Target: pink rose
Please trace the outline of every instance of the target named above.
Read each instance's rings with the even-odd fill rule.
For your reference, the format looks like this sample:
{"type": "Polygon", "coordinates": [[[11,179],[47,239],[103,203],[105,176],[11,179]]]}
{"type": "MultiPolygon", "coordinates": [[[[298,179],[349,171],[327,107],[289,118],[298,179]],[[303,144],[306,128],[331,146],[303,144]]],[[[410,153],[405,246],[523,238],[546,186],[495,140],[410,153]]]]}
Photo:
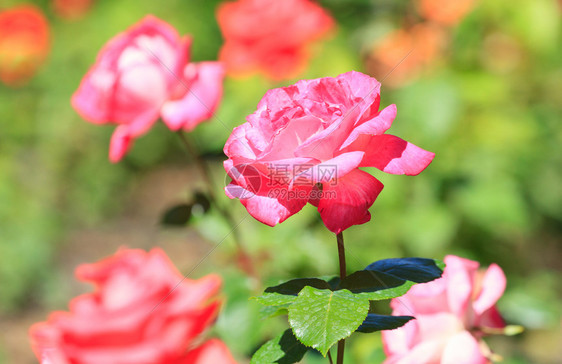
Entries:
{"type": "Polygon", "coordinates": [[[43,363],[64,364],[236,364],[227,348],[219,340],[212,340],[202,343],[199,335],[215,321],[221,303],[217,296],[221,283],[219,276],[209,275],[198,280],[185,279],[176,269],[162,250],[156,248],[149,252],[123,249],[112,256],[93,264],[83,264],[76,269],[76,278],[95,284],[95,291],[74,298],[70,303],[70,312],[53,312],[47,321],[33,325],[30,331],[33,350],[43,363]]]}
{"type": "Polygon", "coordinates": [[[261,222],[271,226],[278,224],[299,211],[309,202],[318,208],[324,224],[335,234],[355,225],[370,221],[369,209],[384,186],[370,174],[358,169],[362,167],[376,167],[388,173],[414,175],[420,173],[432,160],[435,155],[392,135],[384,134],[396,116],[396,105],[391,105],[380,111],[380,82],[359,72],[349,72],[334,78],[329,77],[312,80],[302,80],[291,86],[268,91],[258,105],[258,110],[247,118],[248,122],[236,127],[225,145],[224,152],[229,158],[224,164],[226,171],[233,180],[226,188],[226,194],[231,198],[239,198],[250,214],[261,222]]]}
{"type": "Polygon", "coordinates": [[[445,258],[446,267],[442,278],[428,283],[416,285],[404,296],[392,300],[393,315],[412,315],[416,318],[400,328],[382,333],[385,351],[388,357],[384,364],[484,364],[489,363],[488,357],[491,353],[481,338],[489,329],[500,329],[505,327],[504,321],[494,305],[502,295],[506,285],[506,279],[500,267],[493,263],[485,272],[478,271],[479,266],[477,262],[450,255],[445,258]]]}
{"type": "Polygon", "coordinates": [[[221,63],[211,62],[189,63],[190,37],[180,37],[174,28],[153,16],[147,16],[138,23],[109,41],[102,49],[93,67],[89,70],[72,98],[72,105],[82,117],[95,124],[114,123],[118,125],[112,137],[109,156],[112,162],[118,162],[129,149],[133,140],[147,132],[160,116],[169,128],[174,131],[182,129],[189,131],[203,121],[211,117],[218,105],[222,94],[222,82],[224,75],[224,68],[221,63]]]}

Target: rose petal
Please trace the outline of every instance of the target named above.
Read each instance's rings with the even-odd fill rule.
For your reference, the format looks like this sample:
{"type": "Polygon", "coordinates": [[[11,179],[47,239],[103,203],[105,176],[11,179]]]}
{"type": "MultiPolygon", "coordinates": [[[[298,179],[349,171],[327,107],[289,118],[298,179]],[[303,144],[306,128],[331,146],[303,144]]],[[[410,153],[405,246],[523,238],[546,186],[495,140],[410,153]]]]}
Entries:
{"type": "Polygon", "coordinates": [[[117,163],[123,158],[133,145],[134,139],[146,133],[157,120],[157,117],[154,110],[149,110],[145,113],[139,115],[132,123],[119,125],[115,130],[111,138],[110,143],[109,158],[112,163],[117,163]]]}
{"type": "MultiPolygon", "coordinates": [[[[409,351],[415,343],[416,336],[418,335],[418,325],[416,320],[411,320],[401,327],[393,330],[386,330],[382,331],[383,348],[387,356],[400,355],[409,351]]],[[[394,311],[392,315],[396,315],[394,311]]]]}
{"type": "Polygon", "coordinates": [[[506,286],[506,278],[502,269],[496,264],[491,264],[487,270],[481,282],[481,292],[474,302],[473,305],[474,310],[477,315],[481,314],[488,309],[492,307],[503,294],[506,286]]]}
{"type": "Polygon", "coordinates": [[[506,325],[506,323],[501,315],[494,305],[487,310],[480,314],[480,316],[475,319],[474,326],[480,327],[497,328],[504,328],[506,325]]]}
{"type": "Polygon", "coordinates": [[[335,157],[340,146],[352,130],[353,126],[360,117],[361,108],[350,108],[325,129],[313,135],[300,145],[295,151],[295,156],[310,156],[320,160],[327,160],[335,157]]]}
{"type": "Polygon", "coordinates": [[[365,172],[358,170],[353,170],[343,177],[338,179],[334,185],[330,182],[323,184],[323,188],[322,197],[318,203],[318,209],[324,223],[329,230],[337,234],[354,225],[362,224],[369,221],[371,216],[368,210],[375,200],[383,188],[383,184],[374,177],[365,172]]]}
{"type": "Polygon", "coordinates": [[[116,77],[113,73],[107,70],[100,70],[92,69],[86,75],[81,82],[77,91],[72,95],[71,100],[72,107],[79,113],[81,117],[88,121],[96,124],[100,124],[110,122],[109,117],[109,105],[112,93],[115,85],[116,77]]]}
{"type": "Polygon", "coordinates": [[[438,364],[443,347],[443,343],[439,340],[429,340],[418,343],[411,350],[390,357],[384,361],[384,364],[438,364]]]}
{"type": "Polygon", "coordinates": [[[449,309],[446,290],[447,286],[445,279],[441,278],[434,281],[426,283],[414,285],[407,293],[398,300],[392,300],[391,305],[394,315],[415,315],[412,313],[419,314],[433,314],[441,312],[447,312],[449,309]]]}
{"type": "Polygon", "coordinates": [[[340,75],[336,77],[339,81],[344,81],[349,84],[352,93],[355,98],[364,100],[366,104],[370,105],[374,102],[376,102],[377,97],[380,93],[380,88],[381,84],[374,78],[360,72],[355,71],[351,71],[340,75]]]}
{"type": "Polygon", "coordinates": [[[142,64],[130,67],[120,73],[110,96],[110,103],[108,109],[108,118],[112,121],[118,123],[133,123],[143,115],[152,114],[156,121],[161,106],[168,96],[168,86],[163,72],[169,72],[163,70],[161,65],[150,64],[142,64]]]}
{"type": "Polygon", "coordinates": [[[473,291],[474,275],[479,265],[477,262],[451,255],[445,257],[444,261],[446,265],[444,276],[446,278],[447,286],[447,299],[450,311],[459,316],[459,317],[463,316],[466,310],[473,291]]]}
{"type": "Polygon", "coordinates": [[[109,155],[109,159],[112,163],[116,163],[120,161],[126,154],[132,146],[134,138],[130,135],[128,125],[119,125],[115,130],[111,137],[109,155]]]}
{"type": "Polygon", "coordinates": [[[481,352],[478,342],[468,331],[463,331],[450,338],[443,352],[441,364],[487,364],[488,362],[487,358],[481,352]]]}
{"type": "Polygon", "coordinates": [[[444,340],[446,341],[451,336],[464,329],[463,322],[459,317],[452,313],[444,311],[438,312],[434,314],[420,314],[414,311],[412,315],[416,315],[416,320],[418,324],[418,335],[417,339],[422,341],[434,339],[444,340]]]}
{"type": "Polygon", "coordinates": [[[184,130],[189,131],[195,128],[199,123],[212,117],[218,105],[222,95],[222,83],[224,75],[224,65],[218,62],[202,62],[188,64],[184,71],[184,76],[185,82],[182,86],[187,89],[184,97],[178,100],[166,102],[163,106],[161,111],[162,119],[171,130],[175,131],[183,128],[184,130]]]}
{"type": "Polygon", "coordinates": [[[199,347],[192,350],[186,355],[185,359],[180,360],[177,364],[236,364],[236,362],[232,356],[227,346],[221,341],[217,339],[210,339],[199,347]]]}
{"type": "Polygon", "coordinates": [[[434,158],[435,154],[424,150],[402,139],[392,135],[385,134],[373,136],[369,141],[365,149],[365,156],[362,162],[361,166],[375,167],[387,173],[396,174],[417,175],[427,167],[434,158]]]}
{"type": "Polygon", "coordinates": [[[266,161],[273,161],[279,159],[285,159],[295,157],[311,157],[301,155],[296,152],[301,144],[305,141],[312,135],[321,129],[322,121],[316,117],[308,115],[298,118],[292,119],[290,123],[278,131],[270,142],[269,146],[260,157],[261,160],[266,161]]]}
{"type": "Polygon", "coordinates": [[[260,135],[256,131],[249,123],[245,123],[235,128],[227,140],[223,149],[224,153],[232,159],[234,164],[246,163],[250,161],[255,161],[263,149],[258,149],[261,147],[265,148],[267,144],[265,140],[259,138],[260,135]]]}
{"type": "Polygon", "coordinates": [[[233,182],[225,188],[225,192],[229,198],[238,198],[245,207],[250,215],[266,225],[273,226],[284,221],[289,217],[298,212],[305,206],[309,198],[310,190],[313,188],[309,186],[300,186],[289,190],[287,186],[272,187],[261,185],[259,192],[253,188],[245,188],[233,182]]]}
{"type": "Polygon", "coordinates": [[[389,129],[392,123],[396,116],[397,112],[396,105],[392,104],[379,112],[372,118],[362,123],[354,128],[348,138],[344,142],[340,148],[340,150],[348,146],[357,139],[358,136],[363,134],[372,135],[378,135],[382,134],[389,129]]]}
{"type": "Polygon", "coordinates": [[[337,181],[338,179],[343,177],[358,167],[363,157],[364,153],[362,152],[348,152],[350,153],[345,153],[324,162],[317,164],[312,167],[307,169],[301,168],[301,172],[295,175],[292,183],[307,182],[311,185],[321,182],[329,182],[333,180],[337,181]]]}

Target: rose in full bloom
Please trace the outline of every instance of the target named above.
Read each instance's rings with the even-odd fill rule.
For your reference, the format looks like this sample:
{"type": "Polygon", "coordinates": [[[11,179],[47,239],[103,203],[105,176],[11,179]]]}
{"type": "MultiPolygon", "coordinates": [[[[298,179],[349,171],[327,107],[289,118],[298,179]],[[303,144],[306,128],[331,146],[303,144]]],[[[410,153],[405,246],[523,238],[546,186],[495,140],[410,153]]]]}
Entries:
{"type": "Polygon", "coordinates": [[[294,77],[305,69],[309,56],[309,46],[315,41],[325,36],[334,26],[334,22],[330,15],[321,7],[312,1],[308,0],[240,0],[232,2],[225,2],[218,8],[217,17],[225,42],[220,52],[219,58],[226,64],[228,72],[235,75],[242,75],[258,71],[270,78],[276,80],[294,77]]]}
{"type": "Polygon", "coordinates": [[[43,13],[37,8],[31,5],[22,5],[0,11],[0,80],[6,84],[12,86],[18,86],[30,79],[44,62],[50,48],[49,33],[49,25],[43,13]]]}
{"type": "Polygon", "coordinates": [[[168,24],[152,16],[147,16],[135,25],[112,39],[105,45],[99,54],[96,62],[83,79],[78,89],[72,98],[72,105],[82,117],[95,124],[112,123],[117,125],[110,144],[110,160],[117,163],[129,149],[133,140],[147,132],[160,117],[171,130],[176,131],[182,129],[189,131],[203,121],[211,118],[222,96],[223,65],[218,62],[189,63],[189,57],[191,40],[187,37],[180,37],[175,29],[168,24]]]}
{"type": "Polygon", "coordinates": [[[478,262],[448,255],[445,259],[446,266],[442,278],[428,283],[416,285],[405,295],[391,301],[394,315],[410,314],[416,317],[401,328],[382,332],[385,351],[388,357],[384,364],[489,364],[490,351],[481,337],[487,332],[504,328],[505,324],[495,305],[503,293],[506,285],[506,278],[501,268],[494,263],[484,272],[478,270],[479,266],[478,262]]]}
{"type": "Polygon", "coordinates": [[[247,122],[234,129],[224,148],[224,152],[229,158],[224,164],[226,171],[233,181],[225,188],[229,198],[239,198],[250,214],[263,223],[273,226],[299,211],[309,202],[318,208],[324,224],[334,233],[338,233],[353,225],[361,224],[370,220],[369,209],[384,186],[376,178],[358,168],[363,167],[375,167],[387,173],[413,175],[420,173],[432,161],[434,154],[392,135],[385,134],[396,115],[396,106],[392,105],[380,110],[380,83],[375,79],[358,72],[349,72],[333,78],[329,77],[311,80],[302,80],[291,86],[268,91],[258,105],[257,111],[247,117],[247,122]]]}
{"type": "Polygon", "coordinates": [[[76,20],[84,16],[92,6],[93,0],[53,0],[52,3],[53,9],[56,14],[62,18],[70,20],[76,20]]]}
{"type": "Polygon", "coordinates": [[[53,312],[47,321],[35,324],[30,330],[32,346],[36,355],[43,363],[66,364],[235,364],[233,358],[223,343],[215,339],[203,343],[200,337],[202,332],[210,326],[216,318],[221,303],[217,296],[221,283],[219,276],[209,275],[198,280],[185,279],[176,269],[162,250],[156,248],[150,251],[123,249],[112,256],[98,262],[79,266],[76,271],[77,278],[95,285],[95,291],[76,297],[70,303],[70,312],[53,312]]]}
{"type": "Polygon", "coordinates": [[[422,16],[429,20],[446,25],[451,26],[458,23],[471,11],[475,4],[475,0],[417,0],[419,10],[422,16]]]}

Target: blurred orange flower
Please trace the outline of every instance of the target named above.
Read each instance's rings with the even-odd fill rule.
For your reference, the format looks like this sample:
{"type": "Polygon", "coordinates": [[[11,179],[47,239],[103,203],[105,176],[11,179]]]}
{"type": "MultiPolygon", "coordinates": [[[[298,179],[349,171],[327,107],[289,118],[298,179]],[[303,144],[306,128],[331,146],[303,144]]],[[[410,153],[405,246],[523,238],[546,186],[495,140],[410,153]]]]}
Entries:
{"type": "Polygon", "coordinates": [[[20,85],[24,83],[32,77],[43,63],[50,48],[49,35],[49,25],[43,13],[37,8],[31,5],[22,5],[5,10],[0,11],[0,80],[6,84],[12,86],[20,85]]]}
{"type": "Polygon", "coordinates": [[[52,0],[52,6],[54,11],[60,18],[71,20],[75,20],[80,18],[85,15],[92,6],[93,0],[52,0]]]}
{"type": "Polygon", "coordinates": [[[437,22],[446,25],[454,25],[458,23],[471,11],[475,4],[475,0],[417,0],[419,10],[422,16],[429,20],[437,22]]]}
{"type": "Polygon", "coordinates": [[[244,75],[257,71],[274,80],[293,78],[303,71],[309,58],[308,49],[310,44],[326,35],[334,26],[334,21],[328,12],[311,0],[239,0],[234,2],[225,2],[218,8],[217,17],[225,42],[220,52],[219,58],[226,64],[228,73],[235,75],[244,75]]]}
{"type": "Polygon", "coordinates": [[[429,23],[420,23],[408,29],[398,29],[388,34],[383,38],[376,42],[369,57],[368,64],[369,72],[377,78],[382,78],[388,75],[387,84],[396,85],[400,85],[416,76],[431,63],[438,58],[442,51],[447,40],[446,33],[443,28],[429,23]]]}

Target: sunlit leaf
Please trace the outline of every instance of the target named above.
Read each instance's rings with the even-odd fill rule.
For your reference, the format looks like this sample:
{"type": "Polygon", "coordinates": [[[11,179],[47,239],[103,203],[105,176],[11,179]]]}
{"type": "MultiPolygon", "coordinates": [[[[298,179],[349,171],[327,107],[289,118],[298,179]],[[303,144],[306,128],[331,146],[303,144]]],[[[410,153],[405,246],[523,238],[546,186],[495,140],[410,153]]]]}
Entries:
{"type": "Polygon", "coordinates": [[[288,329],[273,339],[261,346],[251,359],[250,364],[269,364],[273,363],[284,364],[291,364],[299,362],[303,358],[304,354],[310,349],[297,340],[293,334],[291,329],[288,329]]]}
{"type": "Polygon", "coordinates": [[[276,293],[265,293],[264,295],[251,298],[263,305],[270,306],[287,306],[291,304],[296,300],[297,296],[295,295],[288,295],[276,293]]]}
{"type": "Polygon", "coordinates": [[[369,303],[367,299],[354,294],[347,290],[339,290],[334,292],[327,289],[318,289],[311,287],[305,287],[299,294],[297,299],[289,308],[289,323],[299,341],[305,345],[317,349],[325,356],[332,345],[349,336],[361,325],[367,316],[369,308],[369,303]]]}

